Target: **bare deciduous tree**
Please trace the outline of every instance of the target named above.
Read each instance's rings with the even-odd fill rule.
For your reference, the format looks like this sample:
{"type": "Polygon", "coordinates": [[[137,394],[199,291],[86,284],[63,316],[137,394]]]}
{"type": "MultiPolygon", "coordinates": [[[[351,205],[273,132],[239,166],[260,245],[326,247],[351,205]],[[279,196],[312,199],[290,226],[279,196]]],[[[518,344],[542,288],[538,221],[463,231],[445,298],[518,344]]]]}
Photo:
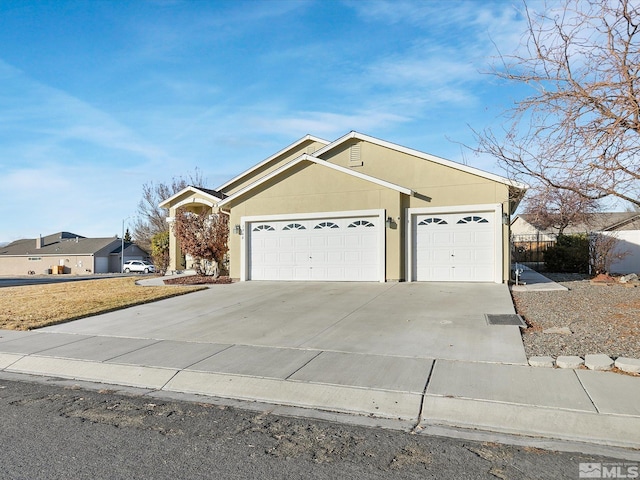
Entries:
{"type": "Polygon", "coordinates": [[[542,187],[526,198],[523,211],[533,217],[531,223],[544,230],[552,228],[561,236],[569,225],[589,224],[590,217],[600,209],[597,201],[582,196],[571,190],[565,190],[549,187],[542,187]]]}
{"type": "Polygon", "coordinates": [[[640,5],[629,0],[565,0],[561,7],[553,3],[541,12],[533,12],[524,5],[528,28],[519,53],[499,56],[499,64],[494,65],[493,74],[502,79],[534,88],[534,93],[504,113],[506,120],[503,131],[497,133],[491,129],[476,131],[477,153],[491,154],[505,167],[511,177],[575,192],[589,199],[616,197],[640,206],[640,65],[640,5]]]}
{"type": "Polygon", "coordinates": [[[176,213],[174,225],[174,233],[181,245],[182,250],[196,259],[195,265],[199,274],[219,276],[220,268],[223,264],[224,258],[228,251],[228,218],[225,214],[204,213],[199,215],[181,208],[176,213]]]}
{"type": "Polygon", "coordinates": [[[133,236],[136,244],[150,253],[152,247],[152,238],[155,234],[170,230],[166,221],[167,215],[167,211],[157,206],[163,201],[190,185],[197,187],[202,187],[205,183],[200,171],[196,168],[193,174],[190,174],[186,177],[179,176],[172,179],[171,183],[157,183],[151,182],[143,185],[143,195],[138,205],[137,214],[133,228],[134,232],[133,236]]]}
{"type": "Polygon", "coordinates": [[[620,241],[614,232],[597,232],[590,235],[590,269],[592,274],[596,275],[601,273],[606,274],[610,273],[611,266],[615,262],[623,259],[631,253],[628,251],[621,251],[619,248],[620,241]]]}

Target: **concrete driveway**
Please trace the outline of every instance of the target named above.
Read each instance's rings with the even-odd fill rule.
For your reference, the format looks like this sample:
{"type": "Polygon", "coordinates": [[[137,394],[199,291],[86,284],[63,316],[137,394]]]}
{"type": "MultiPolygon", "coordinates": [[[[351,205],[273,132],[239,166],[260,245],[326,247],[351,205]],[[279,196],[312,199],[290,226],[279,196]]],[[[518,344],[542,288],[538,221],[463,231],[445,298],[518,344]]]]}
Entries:
{"type": "Polygon", "coordinates": [[[34,331],[0,331],[0,376],[33,375],[136,388],[139,392],[163,398],[186,395],[206,396],[224,404],[247,400],[265,411],[288,415],[317,415],[322,418],[442,434],[448,427],[505,433],[636,448],[640,445],[640,385],[635,378],[603,372],[528,367],[517,326],[486,326],[484,313],[514,313],[506,285],[414,283],[386,284],[362,283],[286,283],[250,282],[215,286],[205,291],[34,331]]]}
{"type": "Polygon", "coordinates": [[[39,331],[88,335],[234,345],[243,345],[421,358],[523,364],[527,363],[518,326],[487,326],[484,314],[515,313],[507,286],[499,284],[445,283],[360,283],[244,282],[227,285],[216,285],[205,291],[46,328],[39,331]]]}

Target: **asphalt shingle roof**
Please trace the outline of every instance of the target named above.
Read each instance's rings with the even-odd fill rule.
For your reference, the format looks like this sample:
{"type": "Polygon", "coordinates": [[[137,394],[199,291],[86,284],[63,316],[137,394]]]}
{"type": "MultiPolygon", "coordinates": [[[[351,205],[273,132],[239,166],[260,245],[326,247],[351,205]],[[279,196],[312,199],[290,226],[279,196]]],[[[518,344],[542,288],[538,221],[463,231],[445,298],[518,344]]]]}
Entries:
{"type": "Polygon", "coordinates": [[[93,255],[113,243],[117,241],[117,245],[114,245],[114,249],[120,245],[121,240],[116,237],[98,238],[88,238],[73,234],[69,232],[61,232],[42,237],[42,248],[36,248],[36,239],[23,239],[15,241],[4,247],[0,247],[0,255],[12,256],[25,255],[93,255]]]}
{"type": "MultiPolygon", "coordinates": [[[[589,219],[588,222],[568,226],[563,233],[567,234],[581,233],[597,231],[618,230],[633,230],[640,229],[640,212],[603,212],[601,213],[588,214],[589,219]]],[[[535,220],[535,214],[519,214],[521,218],[537,228],[539,228],[535,220]]],[[[539,229],[544,232],[554,230],[552,229],[539,229]]]]}

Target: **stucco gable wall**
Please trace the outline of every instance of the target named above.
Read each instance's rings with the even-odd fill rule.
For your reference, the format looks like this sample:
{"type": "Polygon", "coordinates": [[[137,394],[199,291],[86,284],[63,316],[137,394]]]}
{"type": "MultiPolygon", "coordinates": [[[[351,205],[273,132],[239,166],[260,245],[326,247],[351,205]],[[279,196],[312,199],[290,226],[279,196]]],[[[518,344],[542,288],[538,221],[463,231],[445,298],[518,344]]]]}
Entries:
{"type": "Polygon", "coordinates": [[[534,235],[541,232],[538,229],[522,218],[518,216],[511,225],[511,231],[513,235],[534,235]]]}
{"type": "Polygon", "coordinates": [[[414,190],[418,195],[410,200],[410,207],[500,203],[508,200],[508,187],[498,182],[395,150],[368,142],[354,139],[320,157],[328,161],[414,190]],[[360,148],[360,156],[363,166],[350,167],[351,154],[351,146],[357,143],[360,148]]]}
{"type": "Polygon", "coordinates": [[[230,195],[288,162],[306,153],[312,153],[326,145],[309,139],[308,140],[278,156],[245,176],[227,185],[223,190],[226,195],[230,195]]]}
{"type": "Polygon", "coordinates": [[[275,178],[257,187],[246,195],[229,204],[233,216],[256,215],[280,213],[296,213],[374,208],[384,208],[381,204],[381,192],[386,192],[388,188],[309,162],[303,162],[275,178]]]}
{"type": "MultiPolygon", "coordinates": [[[[396,218],[401,216],[401,193],[374,183],[345,174],[317,164],[303,162],[274,179],[270,180],[229,205],[231,211],[230,229],[233,233],[234,225],[240,225],[242,216],[253,216],[281,214],[301,214],[319,212],[333,212],[357,210],[386,209],[386,215],[396,218]]],[[[396,280],[402,277],[403,268],[401,234],[400,229],[386,229],[386,264],[387,278],[396,280]]],[[[239,234],[230,233],[229,243],[231,264],[231,277],[240,278],[240,258],[241,238],[239,234]]]]}

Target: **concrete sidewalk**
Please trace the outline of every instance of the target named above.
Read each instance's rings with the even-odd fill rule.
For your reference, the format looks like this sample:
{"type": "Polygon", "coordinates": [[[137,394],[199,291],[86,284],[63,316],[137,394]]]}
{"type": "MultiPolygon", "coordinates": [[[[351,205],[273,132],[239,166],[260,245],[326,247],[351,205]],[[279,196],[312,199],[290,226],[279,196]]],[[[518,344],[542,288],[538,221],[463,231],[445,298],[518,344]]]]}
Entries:
{"type": "MultiPolygon", "coordinates": [[[[640,448],[640,378],[606,372],[537,368],[519,365],[338,352],[309,348],[281,348],[232,344],[205,343],[47,332],[0,331],[0,372],[36,375],[143,388],[151,392],[177,392],[253,401],[393,420],[418,432],[436,426],[442,426],[636,449],[640,448]]],[[[630,450],[630,458],[639,454],[630,450]]]]}
{"type": "Polygon", "coordinates": [[[568,289],[526,266],[521,264],[517,264],[516,268],[520,269],[522,272],[519,278],[518,283],[511,286],[512,290],[517,292],[540,291],[567,291],[568,289]]]}

